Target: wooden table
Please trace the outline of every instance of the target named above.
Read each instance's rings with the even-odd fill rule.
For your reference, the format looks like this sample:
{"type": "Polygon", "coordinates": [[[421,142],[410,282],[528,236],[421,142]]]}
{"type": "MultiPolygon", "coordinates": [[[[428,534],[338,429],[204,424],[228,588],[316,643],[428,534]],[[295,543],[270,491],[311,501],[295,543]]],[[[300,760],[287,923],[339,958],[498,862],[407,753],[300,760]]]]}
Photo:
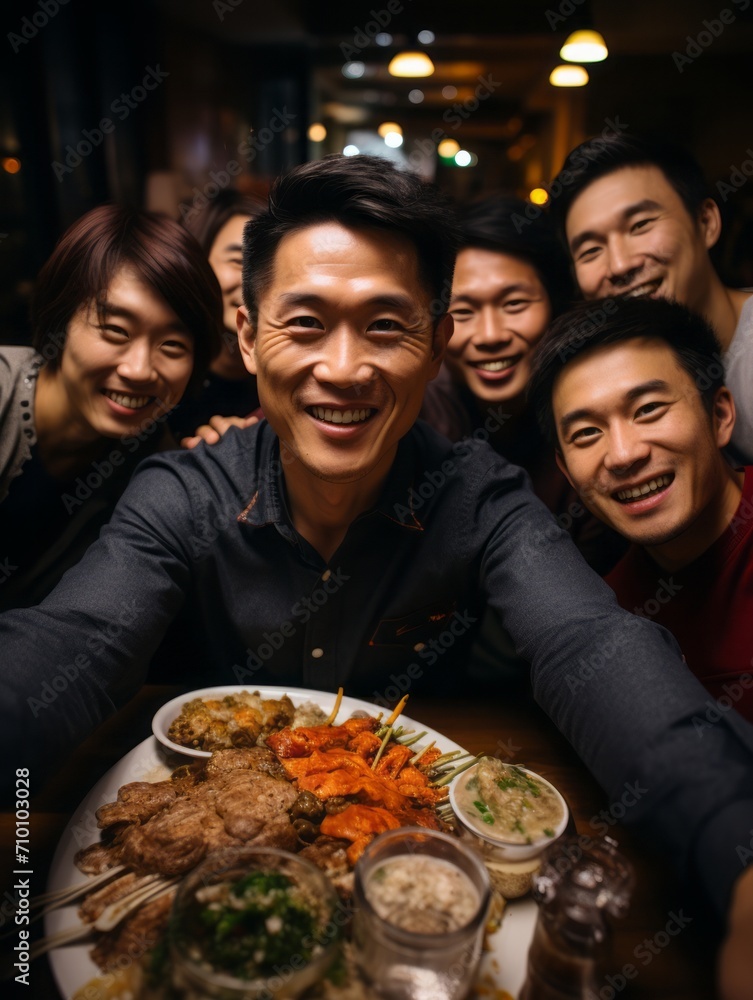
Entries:
{"type": "MultiPolygon", "coordinates": [[[[630,912],[614,929],[615,977],[611,986],[606,982],[598,1000],[629,1000],[634,997],[662,1000],[710,1000],[714,995],[715,944],[697,904],[689,904],[667,861],[616,824],[613,834],[636,870],[636,885],[630,912]],[[675,937],[666,933],[666,923],[681,910],[692,922],[675,937]],[[631,981],[618,978],[625,965],[635,966],[638,975],[631,981]]],[[[461,700],[415,698],[405,711],[473,752],[487,752],[531,767],[550,779],[566,797],[580,834],[599,835],[590,820],[608,805],[601,791],[547,717],[528,698],[516,696],[507,700],[486,696],[461,700]]],[[[149,735],[153,711],[181,691],[173,687],[147,686],[121,713],[107,723],[75,752],[43,790],[32,797],[31,846],[33,853],[32,894],[43,893],[52,854],[71,814],[96,781],[132,747],[149,735]]],[[[31,965],[31,988],[17,995],[42,1000],[57,1000],[60,996],[45,957],[31,965]]],[[[14,838],[14,817],[7,811],[0,814],[0,843],[4,877],[13,867],[10,852],[14,838]]],[[[0,931],[9,930],[9,895],[0,900],[0,931]]],[[[13,883],[3,877],[0,894],[13,883]]]]}

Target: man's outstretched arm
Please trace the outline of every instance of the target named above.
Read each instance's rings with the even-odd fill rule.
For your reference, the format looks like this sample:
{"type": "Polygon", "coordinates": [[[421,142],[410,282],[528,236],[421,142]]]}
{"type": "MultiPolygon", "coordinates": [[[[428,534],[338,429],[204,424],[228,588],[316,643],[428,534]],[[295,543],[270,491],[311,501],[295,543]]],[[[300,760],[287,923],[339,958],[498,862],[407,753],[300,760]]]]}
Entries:
{"type": "Polygon", "coordinates": [[[573,745],[613,802],[625,805],[624,822],[641,830],[700,882],[719,918],[727,915],[734,883],[753,854],[747,850],[753,828],[753,727],[730,708],[720,710],[684,663],[673,637],[658,625],[620,609],[610,589],[587,567],[564,531],[560,530],[542,504],[528,491],[508,492],[504,474],[496,485],[491,474],[486,494],[462,520],[477,527],[488,517],[489,534],[482,561],[482,578],[490,603],[499,610],[520,654],[531,663],[534,696],[573,745]]]}
{"type": "Polygon", "coordinates": [[[39,774],[46,772],[59,756],[86,737],[100,722],[136,693],[144,680],[149,661],[182,604],[190,575],[191,556],[175,526],[190,523],[190,505],[184,487],[171,470],[159,466],[142,469],[134,478],[100,538],[40,606],[0,614],[0,644],[3,666],[0,676],[0,739],[3,751],[36,766],[39,774]]]}

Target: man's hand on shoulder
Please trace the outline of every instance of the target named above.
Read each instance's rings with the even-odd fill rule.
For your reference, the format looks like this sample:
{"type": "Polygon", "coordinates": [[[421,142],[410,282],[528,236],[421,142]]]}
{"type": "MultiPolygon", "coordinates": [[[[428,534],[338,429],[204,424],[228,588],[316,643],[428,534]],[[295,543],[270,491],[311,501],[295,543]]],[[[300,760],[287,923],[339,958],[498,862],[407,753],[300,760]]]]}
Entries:
{"type": "Polygon", "coordinates": [[[231,417],[215,416],[210,419],[209,423],[198,427],[194,436],[183,438],[180,443],[182,448],[191,449],[195,447],[203,440],[210,445],[218,443],[229,428],[234,427],[247,428],[259,422],[259,417],[251,415],[244,418],[232,416],[231,417]]]}
{"type": "Polygon", "coordinates": [[[720,954],[719,971],[719,993],[721,1000],[753,1000],[753,864],[736,881],[729,917],[728,932],[720,954]]]}

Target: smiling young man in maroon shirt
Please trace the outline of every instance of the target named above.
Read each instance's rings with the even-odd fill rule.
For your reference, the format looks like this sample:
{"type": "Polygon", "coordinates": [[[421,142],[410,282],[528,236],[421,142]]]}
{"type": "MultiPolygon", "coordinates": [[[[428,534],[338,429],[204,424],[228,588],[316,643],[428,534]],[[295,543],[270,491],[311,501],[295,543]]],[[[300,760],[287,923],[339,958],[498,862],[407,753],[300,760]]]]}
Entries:
{"type": "MultiPolygon", "coordinates": [[[[544,425],[556,446],[558,463],[590,511],[634,544],[606,578],[625,609],[658,622],[674,633],[689,666],[719,704],[710,708],[713,715],[732,705],[753,721],[753,629],[753,466],[734,470],[723,454],[734,428],[735,406],[718,359],[718,341],[703,318],[668,300],[633,300],[616,301],[599,326],[584,321],[589,309],[585,305],[561,317],[550,330],[537,364],[533,390],[544,425]]],[[[698,733],[716,720],[698,716],[698,733]]]]}

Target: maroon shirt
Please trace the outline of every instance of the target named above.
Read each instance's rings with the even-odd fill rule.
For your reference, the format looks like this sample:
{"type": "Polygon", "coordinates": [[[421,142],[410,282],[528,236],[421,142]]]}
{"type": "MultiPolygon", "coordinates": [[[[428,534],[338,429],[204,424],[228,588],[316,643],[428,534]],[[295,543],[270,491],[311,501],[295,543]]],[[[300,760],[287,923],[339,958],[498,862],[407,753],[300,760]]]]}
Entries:
{"type": "Polygon", "coordinates": [[[640,546],[633,546],[606,579],[624,608],[652,619],[673,633],[690,668],[715,699],[721,698],[722,710],[730,703],[745,717],[753,722],[753,466],[746,466],[742,497],[736,513],[725,532],[697,559],[679,571],[663,571],[640,546]]]}

